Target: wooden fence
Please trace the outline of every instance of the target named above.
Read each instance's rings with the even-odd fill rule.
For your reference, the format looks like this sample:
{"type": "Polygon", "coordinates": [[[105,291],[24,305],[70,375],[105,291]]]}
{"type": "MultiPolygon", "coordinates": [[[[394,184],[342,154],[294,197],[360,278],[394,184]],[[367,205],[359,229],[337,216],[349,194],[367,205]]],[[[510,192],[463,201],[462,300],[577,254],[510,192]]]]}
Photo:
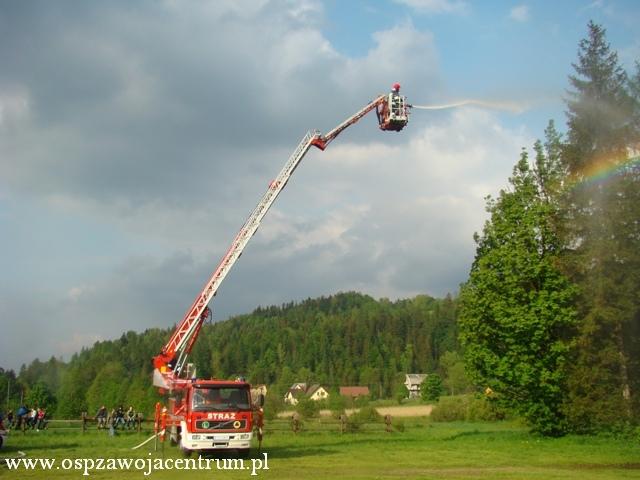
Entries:
{"type": "MultiPolygon", "coordinates": [[[[89,430],[102,430],[109,431],[110,425],[107,423],[100,425],[98,419],[94,417],[90,417],[85,414],[79,419],[46,419],[41,429],[30,425],[23,421],[20,426],[15,425],[10,429],[13,431],[20,431],[25,434],[31,431],[42,430],[63,431],[78,430],[84,433],[89,430]]],[[[132,423],[127,426],[126,420],[124,425],[118,424],[117,431],[127,431],[140,433],[153,431],[154,423],[153,419],[145,419],[140,416],[136,416],[132,423]]]]}
{"type": "MultiPolygon", "coordinates": [[[[357,422],[344,415],[340,419],[318,418],[302,419],[298,417],[273,419],[265,422],[264,429],[265,433],[282,432],[292,432],[296,434],[304,432],[333,432],[344,433],[394,431],[391,415],[387,415],[382,422],[357,422]]],[[[56,431],[78,431],[83,433],[91,431],[103,431],[108,432],[110,428],[108,424],[100,429],[96,418],[84,415],[79,419],[48,419],[43,430],[56,431]]],[[[133,425],[128,428],[120,425],[115,429],[119,432],[153,433],[154,429],[154,420],[137,417],[133,425]]],[[[36,430],[23,424],[19,429],[12,429],[16,431],[21,431],[25,434],[36,430]]]]}

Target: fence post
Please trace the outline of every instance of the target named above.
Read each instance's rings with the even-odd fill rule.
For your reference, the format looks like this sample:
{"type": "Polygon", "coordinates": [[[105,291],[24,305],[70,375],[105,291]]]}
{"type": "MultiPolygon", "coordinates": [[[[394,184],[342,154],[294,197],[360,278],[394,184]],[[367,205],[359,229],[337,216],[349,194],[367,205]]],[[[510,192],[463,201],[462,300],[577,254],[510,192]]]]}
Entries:
{"type": "Polygon", "coordinates": [[[292,424],[291,422],[292,429],[294,434],[297,434],[300,428],[300,421],[296,413],[292,417],[292,424]]]}
{"type": "Polygon", "coordinates": [[[386,414],[384,418],[386,432],[392,432],[392,418],[390,414],[386,414]]]}
{"type": "Polygon", "coordinates": [[[87,414],[88,413],[83,411],[81,414],[82,422],[82,433],[85,433],[86,431],[87,414]]]}

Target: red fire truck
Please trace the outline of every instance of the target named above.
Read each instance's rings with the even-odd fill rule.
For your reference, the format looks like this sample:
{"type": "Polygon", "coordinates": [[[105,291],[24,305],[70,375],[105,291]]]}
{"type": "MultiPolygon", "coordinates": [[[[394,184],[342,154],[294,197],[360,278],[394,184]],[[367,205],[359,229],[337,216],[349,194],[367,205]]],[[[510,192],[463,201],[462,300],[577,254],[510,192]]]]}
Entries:
{"type": "Polygon", "coordinates": [[[240,256],[271,206],[312,145],[322,150],[345,129],[375,109],[380,129],[387,131],[400,131],[407,124],[410,106],[399,92],[400,86],[395,84],[390,94],[381,95],[325,135],[317,131],[309,131],[300,142],[276,178],[270,182],[266,192],[235,237],[230,247],[159,354],[154,359],[154,385],[173,395],[167,407],[158,407],[156,413],[157,432],[163,435],[168,431],[173,441],[177,442],[186,454],[196,451],[219,450],[236,450],[246,455],[250,448],[254,430],[257,430],[258,440],[262,439],[262,409],[264,398],[261,394],[252,404],[249,385],[243,378],[234,381],[197,379],[194,367],[186,362],[203,324],[212,315],[208,305],[215,295],[222,282],[240,256]]]}

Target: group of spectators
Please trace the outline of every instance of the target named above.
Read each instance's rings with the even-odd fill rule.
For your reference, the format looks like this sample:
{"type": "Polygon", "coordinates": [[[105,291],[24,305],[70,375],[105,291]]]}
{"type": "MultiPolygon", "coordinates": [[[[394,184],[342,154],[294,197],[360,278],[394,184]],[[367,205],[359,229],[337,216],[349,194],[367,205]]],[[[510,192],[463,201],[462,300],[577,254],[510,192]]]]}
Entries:
{"type": "MultiPolygon", "coordinates": [[[[49,419],[46,409],[41,407],[36,407],[30,408],[25,405],[21,405],[14,414],[14,410],[7,410],[5,414],[0,411],[0,430],[25,430],[30,429],[39,431],[46,429],[49,419]]],[[[134,411],[133,406],[130,406],[126,412],[122,405],[108,412],[104,404],[97,412],[95,418],[98,429],[118,429],[119,426],[123,429],[135,429],[138,420],[142,418],[141,414],[134,411]]]]}
{"type": "Polygon", "coordinates": [[[122,405],[117,408],[113,408],[109,414],[107,408],[103,405],[98,410],[95,416],[98,429],[102,429],[111,428],[116,429],[120,426],[124,429],[134,429],[136,426],[136,421],[139,416],[139,414],[135,412],[131,405],[128,410],[125,411],[122,405]]]}
{"type": "Polygon", "coordinates": [[[9,409],[4,417],[0,412],[0,424],[7,430],[13,429],[17,430],[22,429],[22,430],[31,429],[39,431],[47,428],[48,418],[46,409],[42,407],[34,407],[30,408],[25,405],[21,405],[15,413],[9,409]]]}

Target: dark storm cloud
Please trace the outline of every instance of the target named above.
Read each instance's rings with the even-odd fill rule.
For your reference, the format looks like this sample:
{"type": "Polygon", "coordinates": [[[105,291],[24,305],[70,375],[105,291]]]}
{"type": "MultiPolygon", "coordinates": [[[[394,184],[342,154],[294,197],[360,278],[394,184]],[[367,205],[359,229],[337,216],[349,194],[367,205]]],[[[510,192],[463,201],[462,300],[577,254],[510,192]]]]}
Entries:
{"type": "Polygon", "coordinates": [[[5,6],[2,15],[7,41],[0,46],[0,59],[5,67],[0,74],[0,87],[21,90],[26,96],[29,108],[20,129],[4,141],[3,154],[12,159],[6,177],[11,188],[112,200],[122,196],[142,202],[160,196],[187,203],[211,175],[223,186],[247,168],[259,168],[263,160],[247,154],[247,148],[261,149],[292,144],[308,128],[333,126],[347,112],[355,110],[392,81],[389,64],[407,68],[407,81],[427,81],[434,76],[432,61],[419,68],[408,57],[420,48],[432,57],[430,38],[410,29],[380,35],[371,59],[347,59],[333,50],[316,28],[317,20],[296,13],[295,4],[288,2],[264,2],[242,10],[231,3],[217,2],[182,5],[153,2],[132,3],[40,2],[5,6]],[[192,188],[177,188],[188,183],[192,188]]]}

